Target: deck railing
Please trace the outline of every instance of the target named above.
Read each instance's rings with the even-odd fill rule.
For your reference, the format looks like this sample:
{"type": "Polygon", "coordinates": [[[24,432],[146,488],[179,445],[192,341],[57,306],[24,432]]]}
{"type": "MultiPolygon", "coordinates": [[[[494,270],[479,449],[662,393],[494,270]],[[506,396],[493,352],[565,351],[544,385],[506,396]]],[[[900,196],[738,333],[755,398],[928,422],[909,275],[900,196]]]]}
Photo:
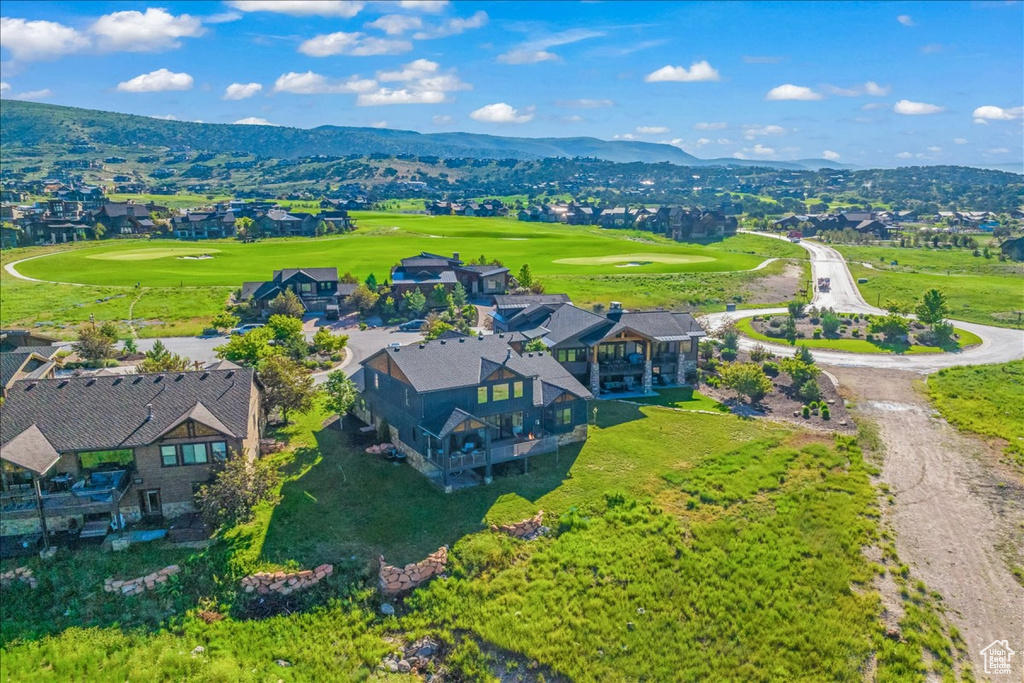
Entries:
{"type": "Polygon", "coordinates": [[[494,447],[491,450],[491,457],[492,463],[496,463],[515,459],[520,457],[529,456],[552,452],[557,449],[557,437],[552,436],[504,446],[494,447]]]}

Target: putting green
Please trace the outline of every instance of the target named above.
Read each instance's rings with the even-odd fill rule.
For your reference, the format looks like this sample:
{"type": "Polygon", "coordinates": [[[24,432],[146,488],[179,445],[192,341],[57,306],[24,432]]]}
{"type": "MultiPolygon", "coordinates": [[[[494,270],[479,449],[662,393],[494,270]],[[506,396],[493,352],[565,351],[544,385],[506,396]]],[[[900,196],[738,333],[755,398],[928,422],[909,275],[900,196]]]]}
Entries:
{"type": "Polygon", "coordinates": [[[221,251],[215,248],[199,246],[176,246],[163,248],[147,248],[91,254],[85,257],[90,259],[124,261],[144,261],[165,258],[178,258],[211,254],[221,251]]]}
{"type": "Polygon", "coordinates": [[[645,265],[651,263],[676,264],[683,264],[716,261],[715,257],[686,254],[640,253],[631,253],[602,256],[565,258],[555,260],[554,263],[570,265],[581,265],[588,266],[599,265],[628,264],[645,265]]]}

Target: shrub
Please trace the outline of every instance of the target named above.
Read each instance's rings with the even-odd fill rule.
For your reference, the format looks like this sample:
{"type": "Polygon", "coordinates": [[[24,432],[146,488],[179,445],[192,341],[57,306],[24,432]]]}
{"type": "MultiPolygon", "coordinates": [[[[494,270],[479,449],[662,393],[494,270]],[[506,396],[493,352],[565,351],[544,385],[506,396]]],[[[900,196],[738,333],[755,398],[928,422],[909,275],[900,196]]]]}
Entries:
{"type": "Polygon", "coordinates": [[[768,321],[769,327],[777,329],[782,327],[782,321],[777,318],[773,318],[768,321]]]}
{"type": "Polygon", "coordinates": [[[756,344],[750,351],[750,357],[753,362],[761,362],[770,357],[770,353],[767,348],[760,344],[756,344]]]}
{"type": "Polygon", "coordinates": [[[822,407],[820,413],[822,419],[826,420],[830,420],[830,411],[826,404],[826,406],[822,407]]]}
{"type": "Polygon", "coordinates": [[[765,374],[770,377],[777,377],[779,373],[779,365],[776,363],[771,361],[767,361],[763,363],[762,368],[765,374]]]}
{"type": "Polygon", "coordinates": [[[589,519],[581,514],[576,506],[572,506],[558,518],[558,533],[566,533],[575,530],[587,529],[589,526],[589,519]]]}
{"type": "Polygon", "coordinates": [[[809,419],[810,415],[810,409],[807,405],[802,408],[801,414],[805,419],[809,419]]]}
{"type": "Polygon", "coordinates": [[[263,502],[276,503],[279,498],[278,490],[280,475],[270,460],[258,460],[250,462],[244,457],[239,456],[230,458],[223,464],[211,483],[202,485],[196,493],[196,502],[202,516],[213,528],[225,523],[245,522],[252,519],[254,507],[263,502]]]}
{"type": "Polygon", "coordinates": [[[821,396],[820,386],[816,379],[810,379],[800,385],[800,386],[797,392],[800,398],[805,401],[812,401],[812,402],[820,400],[821,396]]]}
{"type": "Polygon", "coordinates": [[[359,325],[359,330],[364,332],[367,328],[367,324],[364,322],[360,322],[359,325]]]}
{"type": "Polygon", "coordinates": [[[873,342],[875,341],[875,337],[873,334],[869,333],[865,337],[867,342],[873,342]]]}
{"type": "Polygon", "coordinates": [[[477,575],[488,569],[502,569],[510,564],[513,556],[513,543],[509,537],[493,533],[480,533],[466,536],[453,547],[453,572],[462,576],[470,576],[477,575]]]}
{"type": "Polygon", "coordinates": [[[834,335],[839,330],[841,323],[840,318],[831,312],[827,312],[822,316],[821,323],[821,328],[824,334],[829,335],[834,335]]]}
{"type": "Polygon", "coordinates": [[[861,332],[859,328],[855,328],[851,333],[854,338],[858,338],[861,336],[861,332]]]}
{"type": "Polygon", "coordinates": [[[753,363],[732,363],[724,366],[720,372],[722,385],[734,391],[740,396],[747,396],[752,404],[759,401],[773,389],[772,381],[766,376],[761,367],[753,363]]]}
{"type": "Polygon", "coordinates": [[[822,329],[820,328],[816,328],[813,333],[813,339],[820,339],[822,334],[822,329]]]}
{"type": "Polygon", "coordinates": [[[737,354],[735,350],[726,348],[721,349],[721,358],[726,361],[731,361],[735,360],[737,354]]]}

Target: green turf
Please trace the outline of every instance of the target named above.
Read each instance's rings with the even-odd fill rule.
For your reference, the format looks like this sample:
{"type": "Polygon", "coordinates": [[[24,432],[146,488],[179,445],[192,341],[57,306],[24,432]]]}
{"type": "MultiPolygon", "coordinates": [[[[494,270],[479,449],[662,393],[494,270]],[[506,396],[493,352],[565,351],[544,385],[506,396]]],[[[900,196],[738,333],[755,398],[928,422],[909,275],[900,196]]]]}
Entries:
{"type": "Polygon", "coordinates": [[[661,389],[657,390],[658,396],[629,399],[629,401],[647,405],[665,406],[685,410],[691,410],[721,412],[730,412],[729,408],[716,400],[704,395],[690,387],[678,387],[680,388],[661,389]]]}
{"type": "Polygon", "coordinates": [[[928,377],[928,392],[934,404],[947,420],[961,429],[1005,442],[1004,452],[1020,466],[1024,467],[1024,361],[1014,361],[1002,365],[968,366],[944,369],[928,377]]]}
{"type": "Polygon", "coordinates": [[[863,246],[833,245],[848,261],[867,263],[875,269],[886,271],[911,273],[916,272],[926,272],[944,275],[982,275],[1024,278],[1024,264],[1011,261],[999,261],[997,257],[999,251],[998,247],[990,247],[991,258],[986,259],[982,256],[973,256],[973,250],[961,248],[949,249],[888,247],[880,246],[863,246]]]}
{"type": "Polygon", "coordinates": [[[18,272],[40,279],[109,285],[128,285],[141,281],[144,286],[207,285],[239,286],[244,280],[265,279],[277,268],[334,266],[364,278],[372,272],[381,281],[400,258],[423,251],[447,253],[458,252],[465,260],[482,255],[499,259],[515,272],[527,261],[536,276],[614,273],[623,270],[607,264],[571,265],[556,263],[561,258],[600,258],[626,253],[633,259],[648,254],[703,258],[696,262],[656,263],[628,269],[631,273],[736,271],[755,268],[763,259],[758,256],[728,251],[729,239],[703,246],[676,243],[666,239],[647,236],[644,241],[635,241],[634,234],[575,227],[536,224],[500,219],[366,213],[358,216],[360,230],[345,236],[316,239],[281,239],[245,244],[233,240],[208,242],[187,247],[213,253],[214,258],[205,260],[182,259],[167,250],[180,248],[177,243],[154,240],[102,242],[91,248],[56,255],[22,264],[18,272]],[[119,261],[115,269],[108,261],[127,251],[129,260],[119,261]],[[146,250],[158,250],[158,258],[145,258],[146,250]]]}
{"type": "MultiPolygon", "coordinates": [[[[852,353],[874,353],[921,354],[942,353],[950,351],[939,347],[916,345],[909,346],[892,344],[881,341],[868,341],[864,339],[809,339],[797,339],[796,344],[811,348],[844,351],[852,353]]],[[[754,330],[750,318],[742,318],[735,323],[741,334],[755,340],[778,344],[787,344],[786,340],[775,337],[770,337],[754,330]]],[[[960,328],[954,328],[959,338],[959,347],[963,348],[981,343],[981,339],[976,335],[960,328]]]]}

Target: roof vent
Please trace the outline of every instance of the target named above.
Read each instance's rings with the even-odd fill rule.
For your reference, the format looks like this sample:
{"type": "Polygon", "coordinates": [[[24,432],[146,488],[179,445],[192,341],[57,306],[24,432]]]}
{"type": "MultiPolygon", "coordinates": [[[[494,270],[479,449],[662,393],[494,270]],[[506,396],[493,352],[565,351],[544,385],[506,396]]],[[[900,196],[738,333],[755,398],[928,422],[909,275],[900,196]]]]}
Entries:
{"type": "Polygon", "coordinates": [[[210,376],[210,373],[208,372],[203,372],[200,377],[200,380],[204,380],[210,376]]]}
{"type": "Polygon", "coordinates": [[[421,349],[425,348],[426,344],[425,343],[421,343],[417,346],[421,349]]]}
{"type": "Polygon", "coordinates": [[[504,333],[499,333],[499,338],[504,338],[504,333]]]}
{"type": "Polygon", "coordinates": [[[154,383],[158,383],[162,381],[166,375],[160,374],[155,377],[154,382],[154,383]]]}
{"type": "Polygon", "coordinates": [[[459,339],[459,343],[464,343],[465,339],[465,337],[460,337],[459,339]]]}
{"type": "Polygon", "coordinates": [[[445,339],[441,339],[440,342],[441,345],[445,345],[446,344],[446,340],[445,339]]]}
{"type": "Polygon", "coordinates": [[[152,420],[153,418],[153,406],[150,402],[149,404],[146,404],[146,408],[147,412],[146,420],[147,422],[152,420]]]}
{"type": "Polygon", "coordinates": [[[86,381],[86,385],[88,387],[93,386],[96,382],[95,376],[91,378],[86,381]]]}
{"type": "Polygon", "coordinates": [[[233,370],[230,370],[226,373],[225,378],[228,379],[232,378],[235,373],[235,370],[231,369],[233,370]]]}
{"type": "Polygon", "coordinates": [[[140,376],[135,376],[137,377],[133,378],[132,384],[137,384],[142,381],[143,378],[140,376]]]}
{"type": "MultiPolygon", "coordinates": [[[[66,387],[69,383],[69,380],[63,380],[58,384],[58,388],[62,388],[66,387]]],[[[38,382],[32,382],[31,386],[35,386],[38,382]]]]}
{"type": "Polygon", "coordinates": [[[120,384],[123,380],[124,379],[120,377],[116,377],[112,383],[112,386],[116,386],[120,384]]]}
{"type": "Polygon", "coordinates": [[[185,376],[184,373],[180,373],[175,379],[175,381],[179,381],[183,379],[184,379],[185,376]]]}

